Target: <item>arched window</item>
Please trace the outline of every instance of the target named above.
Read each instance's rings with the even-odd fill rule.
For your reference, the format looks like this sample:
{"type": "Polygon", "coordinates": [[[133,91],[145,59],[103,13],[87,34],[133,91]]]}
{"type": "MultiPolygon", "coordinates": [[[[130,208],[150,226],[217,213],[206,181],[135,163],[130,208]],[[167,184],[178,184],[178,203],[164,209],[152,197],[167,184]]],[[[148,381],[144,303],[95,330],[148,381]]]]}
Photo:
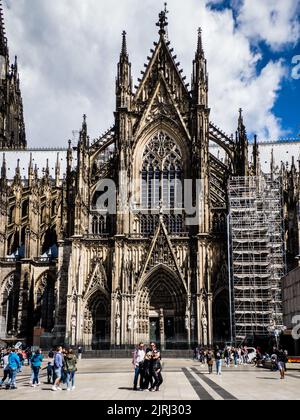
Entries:
{"type": "Polygon", "coordinates": [[[46,206],[42,206],[40,216],[40,223],[43,224],[46,222],[46,206]]]}
{"type": "Polygon", "coordinates": [[[17,207],[13,206],[9,208],[8,213],[8,223],[9,225],[14,223],[15,221],[15,212],[16,208],[17,207]]]}
{"type": "Polygon", "coordinates": [[[176,143],[164,132],[161,131],[150,140],[145,149],[143,156],[143,161],[141,171],[141,203],[143,209],[158,209],[161,202],[165,209],[182,209],[182,188],[181,186],[183,169],[182,166],[182,155],[180,150],[176,143]]]}
{"type": "Polygon", "coordinates": [[[94,215],[92,219],[92,234],[95,235],[99,235],[106,234],[108,231],[107,219],[105,216],[101,215],[94,215]]]}
{"type": "Polygon", "coordinates": [[[55,319],[54,321],[55,307],[55,281],[53,276],[52,276],[50,272],[44,274],[39,282],[36,296],[35,319],[35,326],[43,328],[47,332],[51,332],[54,327],[55,319]]]}
{"type": "Polygon", "coordinates": [[[24,218],[28,216],[29,210],[29,201],[28,199],[26,200],[22,203],[22,218],[24,218]]]}

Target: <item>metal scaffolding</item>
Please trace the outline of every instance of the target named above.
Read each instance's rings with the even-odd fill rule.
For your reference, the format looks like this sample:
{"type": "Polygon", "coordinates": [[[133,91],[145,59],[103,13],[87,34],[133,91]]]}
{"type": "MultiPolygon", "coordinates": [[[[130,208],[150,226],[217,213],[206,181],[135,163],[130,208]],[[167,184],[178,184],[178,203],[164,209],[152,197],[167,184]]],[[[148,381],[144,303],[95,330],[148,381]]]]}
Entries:
{"type": "Polygon", "coordinates": [[[258,337],[263,338],[270,335],[269,331],[270,325],[282,326],[283,318],[281,280],[285,274],[285,256],[284,233],[283,204],[282,185],[281,178],[268,175],[263,175],[258,177],[235,177],[230,180],[229,189],[230,215],[229,219],[231,236],[231,263],[233,299],[233,325],[236,342],[255,341],[258,337]]]}

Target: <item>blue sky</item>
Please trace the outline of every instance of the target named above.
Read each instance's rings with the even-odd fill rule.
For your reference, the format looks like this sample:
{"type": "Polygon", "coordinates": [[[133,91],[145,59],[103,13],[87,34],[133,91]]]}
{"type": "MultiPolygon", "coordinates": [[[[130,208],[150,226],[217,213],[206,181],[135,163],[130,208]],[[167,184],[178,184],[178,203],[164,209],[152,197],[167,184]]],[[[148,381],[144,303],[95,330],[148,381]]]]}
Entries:
{"type": "MultiPolygon", "coordinates": [[[[287,137],[298,137],[300,134],[300,70],[298,71],[299,79],[293,78],[293,69],[294,65],[292,62],[294,56],[299,56],[298,62],[300,62],[300,40],[299,36],[297,41],[290,42],[283,45],[277,50],[277,48],[274,50],[270,44],[263,39],[257,40],[258,39],[251,40],[251,46],[254,51],[258,51],[263,55],[257,65],[257,75],[265,65],[272,60],[275,61],[282,60],[287,72],[281,82],[281,88],[272,110],[275,116],[281,120],[281,128],[287,133],[287,137]]],[[[213,10],[220,11],[227,9],[232,10],[237,29],[239,28],[239,9],[242,1],[238,0],[229,0],[221,1],[216,0],[207,5],[213,10]]],[[[299,1],[295,0],[294,3],[298,6],[296,14],[299,23],[300,6],[299,1]]]]}
{"type": "MultiPolygon", "coordinates": [[[[87,114],[89,133],[92,138],[98,137],[112,125],[115,105],[115,80],[121,44],[121,33],[125,29],[128,35],[128,46],[135,85],[152,46],[158,38],[156,23],[164,0],[112,0],[108,2],[101,0],[2,0],[11,57],[18,54],[28,142],[32,146],[66,146],[69,138],[75,138],[80,127],[83,113],[87,114]]],[[[300,118],[297,104],[300,91],[300,81],[291,78],[293,56],[300,55],[300,33],[299,10],[300,0],[173,0],[169,0],[169,38],[189,82],[192,71],[192,63],[196,48],[198,27],[202,27],[205,52],[208,61],[209,81],[209,100],[212,121],[229,134],[234,133],[237,127],[238,109],[242,107],[250,139],[257,133],[261,140],[276,140],[284,135],[296,136],[300,131],[300,118]]]]}

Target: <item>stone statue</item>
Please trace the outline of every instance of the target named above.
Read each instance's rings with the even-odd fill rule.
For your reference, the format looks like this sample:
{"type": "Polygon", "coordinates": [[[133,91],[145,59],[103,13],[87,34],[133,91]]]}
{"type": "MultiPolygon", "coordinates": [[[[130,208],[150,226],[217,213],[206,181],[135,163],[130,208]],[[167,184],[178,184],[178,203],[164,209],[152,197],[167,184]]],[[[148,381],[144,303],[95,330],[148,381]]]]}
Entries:
{"type": "Polygon", "coordinates": [[[189,330],[190,329],[189,322],[189,318],[188,314],[186,314],[185,319],[185,326],[186,330],[189,330]]]}
{"type": "Polygon", "coordinates": [[[133,328],[133,322],[132,315],[129,315],[128,318],[128,329],[130,332],[133,328]]]}
{"type": "Polygon", "coordinates": [[[117,314],[116,319],[116,329],[119,330],[120,330],[121,325],[121,321],[120,314],[117,314]]]}

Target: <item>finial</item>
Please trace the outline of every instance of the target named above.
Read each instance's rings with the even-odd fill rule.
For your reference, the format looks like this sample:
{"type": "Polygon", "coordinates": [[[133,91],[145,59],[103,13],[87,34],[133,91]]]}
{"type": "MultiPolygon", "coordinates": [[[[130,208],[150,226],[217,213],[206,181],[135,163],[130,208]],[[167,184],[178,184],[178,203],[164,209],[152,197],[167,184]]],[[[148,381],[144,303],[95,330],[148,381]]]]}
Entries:
{"type": "Polygon", "coordinates": [[[243,110],[241,107],[239,110],[239,118],[238,123],[239,131],[242,130],[243,130],[244,126],[243,111],[243,110]]]}
{"type": "Polygon", "coordinates": [[[127,44],[127,37],[126,39],[127,34],[125,30],[122,33],[122,47],[121,54],[122,56],[126,56],[128,55],[127,44]]]}
{"type": "Polygon", "coordinates": [[[81,135],[82,134],[86,134],[87,132],[87,117],[85,113],[83,116],[82,129],[81,135]]]}
{"type": "Polygon", "coordinates": [[[166,29],[165,29],[168,25],[168,20],[167,15],[169,12],[167,9],[167,3],[164,3],[164,10],[160,12],[159,16],[159,20],[157,24],[155,25],[158,26],[160,28],[159,32],[160,36],[165,36],[166,34],[166,29]]]}
{"type": "Polygon", "coordinates": [[[197,53],[198,55],[203,56],[204,54],[202,38],[202,29],[200,26],[198,29],[198,36],[197,53]]]}

